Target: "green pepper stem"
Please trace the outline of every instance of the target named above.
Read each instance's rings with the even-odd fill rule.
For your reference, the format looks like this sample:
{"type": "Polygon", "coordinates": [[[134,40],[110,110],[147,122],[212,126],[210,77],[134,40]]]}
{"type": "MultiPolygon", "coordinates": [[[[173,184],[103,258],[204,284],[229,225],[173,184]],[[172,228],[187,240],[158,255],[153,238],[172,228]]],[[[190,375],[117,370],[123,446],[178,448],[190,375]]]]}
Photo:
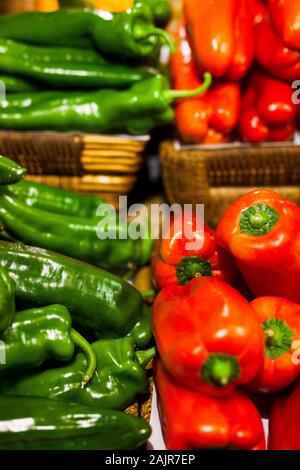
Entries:
{"type": "Polygon", "coordinates": [[[86,356],[87,362],[87,366],[83,379],[83,385],[85,385],[90,381],[94,374],[96,366],[96,356],[94,351],[92,347],[77,331],[72,328],[70,332],[70,335],[75,345],[79,347],[84,353],[86,356]]]}
{"type": "Polygon", "coordinates": [[[182,259],[180,263],[176,267],[176,274],[179,285],[185,285],[191,280],[198,277],[203,276],[211,276],[212,271],[210,262],[202,257],[198,256],[189,256],[182,259]]]}
{"type": "Polygon", "coordinates": [[[205,74],[204,72],[204,79],[203,83],[200,87],[193,90],[166,90],[165,93],[166,98],[172,101],[176,99],[184,99],[196,97],[204,93],[210,86],[212,82],[212,76],[210,73],[206,72],[205,74]]]}
{"type": "Polygon", "coordinates": [[[143,298],[154,297],[156,295],[156,291],[153,289],[147,289],[149,290],[142,291],[141,294],[143,298]]]}
{"type": "Polygon", "coordinates": [[[240,373],[240,368],[237,359],[233,356],[227,354],[219,353],[211,353],[208,357],[202,367],[201,372],[202,379],[207,383],[213,386],[220,387],[224,387],[228,385],[234,381],[239,377],[240,373]]]}
{"type": "Polygon", "coordinates": [[[142,367],[145,367],[151,359],[155,357],[156,353],[156,349],[157,348],[153,347],[147,350],[142,350],[136,351],[136,356],[139,363],[142,367]]]}
{"type": "Polygon", "coordinates": [[[133,30],[133,35],[136,40],[141,40],[143,41],[148,38],[152,36],[156,36],[161,38],[163,40],[164,44],[168,46],[170,50],[170,53],[173,54],[175,50],[174,42],[172,40],[168,33],[162,29],[153,26],[146,29],[144,25],[136,24],[133,30]]]}

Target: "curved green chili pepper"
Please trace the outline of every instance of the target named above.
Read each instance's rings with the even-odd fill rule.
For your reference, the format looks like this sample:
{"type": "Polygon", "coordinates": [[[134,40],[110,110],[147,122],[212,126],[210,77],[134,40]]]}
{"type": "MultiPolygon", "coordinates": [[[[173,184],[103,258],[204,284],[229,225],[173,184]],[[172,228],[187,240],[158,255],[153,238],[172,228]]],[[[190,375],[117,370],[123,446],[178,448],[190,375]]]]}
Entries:
{"type": "Polygon", "coordinates": [[[5,347],[5,364],[0,364],[0,377],[29,370],[37,367],[50,359],[62,361],[68,361],[73,357],[75,345],[83,350],[86,357],[85,366],[81,379],[84,384],[88,382],[93,376],[96,365],[96,359],[94,351],[88,342],[71,327],[71,317],[66,307],[62,305],[51,305],[43,308],[35,308],[16,313],[13,322],[1,335],[1,339],[5,347]]]}
{"type": "Polygon", "coordinates": [[[99,228],[100,218],[89,219],[52,213],[28,206],[21,200],[4,193],[0,198],[0,218],[9,234],[20,241],[35,246],[51,250],[98,265],[118,266],[125,265],[129,262],[139,265],[144,264],[149,260],[153,241],[149,238],[134,240],[130,238],[127,232],[127,225],[117,220],[115,227],[110,223],[109,230],[115,229],[115,238],[111,239],[107,237],[100,239],[99,232],[105,234],[106,226],[99,228]]]}
{"type": "Polygon", "coordinates": [[[38,183],[31,181],[23,180],[6,188],[8,193],[22,200],[28,206],[36,208],[53,213],[86,218],[92,218],[96,216],[96,212],[99,205],[105,204],[104,200],[97,196],[91,195],[84,195],[68,190],[61,188],[38,183]]]}
{"type": "Polygon", "coordinates": [[[29,101],[34,100],[26,107],[10,106],[9,96],[6,101],[6,109],[2,109],[0,113],[0,128],[27,130],[33,129],[38,130],[49,129],[63,131],[79,130],[89,132],[107,133],[111,132],[144,134],[161,124],[171,123],[174,117],[171,105],[174,100],[194,97],[204,92],[211,84],[211,75],[207,73],[204,76],[204,82],[201,87],[195,90],[181,90],[177,91],[168,89],[168,82],[165,77],[159,75],[136,84],[126,91],[121,91],[106,89],[94,92],[55,92],[55,96],[42,95],[39,102],[38,92],[32,97],[28,97],[29,101]]]}
{"type": "Polygon", "coordinates": [[[13,161],[12,160],[2,156],[0,156],[0,186],[12,184],[17,182],[21,180],[26,172],[27,170],[23,168],[13,161]]]}
{"type": "Polygon", "coordinates": [[[65,305],[69,309],[74,323],[84,330],[102,338],[119,338],[127,335],[131,337],[138,348],[145,348],[150,343],[152,336],[150,307],[143,301],[142,296],[134,287],[117,276],[96,267],[53,252],[20,244],[16,244],[0,240],[0,265],[4,266],[8,271],[15,284],[15,294],[18,301],[28,306],[46,306],[52,303],[65,305]]]}
{"type": "Polygon", "coordinates": [[[14,286],[12,281],[10,278],[6,269],[0,266],[0,332],[4,330],[10,326],[13,320],[15,313],[15,303],[14,286]]]}
{"type": "Polygon", "coordinates": [[[148,389],[148,381],[143,367],[155,354],[154,348],[144,351],[135,351],[132,340],[126,337],[121,339],[109,340],[98,340],[91,345],[96,355],[97,364],[95,373],[89,384],[84,388],[79,386],[82,381],[87,362],[86,357],[80,351],[68,365],[40,371],[35,371],[21,375],[2,378],[0,382],[0,392],[11,395],[36,396],[50,398],[58,398],[100,409],[125,409],[140,395],[145,394],[148,389]]]}
{"type": "Polygon", "coordinates": [[[152,17],[150,9],[140,4],[138,4],[122,13],[113,13],[96,10],[67,9],[49,13],[33,12],[26,12],[0,16],[0,37],[7,38],[26,43],[58,47],[63,46],[90,48],[94,46],[102,53],[122,60],[146,57],[155,54],[161,43],[166,43],[172,47],[172,41],[166,33],[152,24],[152,17]]]}
{"type": "Polygon", "coordinates": [[[0,450],[7,450],[132,450],[136,449],[146,442],[151,433],[151,428],[147,422],[139,418],[123,412],[112,410],[96,410],[86,406],[64,401],[43,398],[19,397],[0,395],[0,407],[1,411],[0,422],[0,450]]]}
{"type": "Polygon", "coordinates": [[[87,51],[87,60],[84,62],[85,54],[85,50],[69,48],[63,48],[59,52],[59,58],[57,58],[57,49],[51,48],[33,46],[22,44],[6,39],[0,38],[0,71],[6,73],[20,75],[34,80],[38,83],[47,85],[56,88],[90,89],[111,88],[122,89],[130,87],[133,84],[154,75],[155,71],[153,69],[140,67],[131,67],[125,64],[117,64],[106,60],[96,54],[92,62],[93,53],[89,59],[91,52],[87,51]]]}

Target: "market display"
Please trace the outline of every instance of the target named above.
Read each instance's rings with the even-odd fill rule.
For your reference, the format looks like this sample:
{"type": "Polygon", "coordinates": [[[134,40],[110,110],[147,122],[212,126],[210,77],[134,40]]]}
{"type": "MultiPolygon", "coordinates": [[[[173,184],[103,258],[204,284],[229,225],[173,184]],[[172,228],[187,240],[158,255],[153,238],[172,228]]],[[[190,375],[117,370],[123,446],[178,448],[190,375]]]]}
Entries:
{"type": "Polygon", "coordinates": [[[0,14],[0,81],[5,95],[0,102],[0,179],[0,450],[143,450],[155,448],[155,433],[160,430],[164,441],[159,450],[177,451],[230,450],[300,450],[300,324],[299,253],[300,239],[299,152],[300,108],[297,94],[300,76],[300,0],[183,0],[180,8],[167,0],[86,0],[35,3],[37,10],[0,14]],[[134,185],[143,150],[146,158],[140,182],[123,205],[122,199],[134,185]],[[165,178],[174,173],[173,201],[165,178]],[[152,194],[160,186],[161,175],[166,194],[152,194]],[[160,175],[157,164],[159,152],[162,162],[160,175]]]}

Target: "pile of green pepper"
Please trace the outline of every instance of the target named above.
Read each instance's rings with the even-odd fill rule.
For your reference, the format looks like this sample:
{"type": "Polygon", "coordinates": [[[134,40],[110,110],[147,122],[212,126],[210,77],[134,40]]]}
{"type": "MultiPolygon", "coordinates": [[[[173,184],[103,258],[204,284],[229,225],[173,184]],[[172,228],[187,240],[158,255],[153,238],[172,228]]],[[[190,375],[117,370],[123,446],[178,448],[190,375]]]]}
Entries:
{"type": "Polygon", "coordinates": [[[29,12],[0,16],[0,78],[6,84],[7,97],[0,105],[0,129],[31,130],[81,131],[93,133],[109,133],[146,134],[156,127],[169,124],[173,121],[174,113],[171,105],[174,100],[196,96],[206,90],[212,78],[207,75],[202,87],[192,91],[170,91],[167,77],[163,74],[159,59],[161,45],[168,45],[172,54],[174,47],[167,33],[155,24],[164,25],[168,19],[170,11],[166,0],[143,0],[134,2],[133,7],[121,13],[104,12],[87,9],[64,9],[51,13],[29,12]]]}
{"type": "MultiPolygon", "coordinates": [[[[148,381],[144,367],[155,354],[152,342],[150,309],[139,292],[122,278],[90,264],[35,246],[28,246],[15,241],[0,240],[0,358],[6,357],[4,363],[0,363],[0,449],[132,449],[140,447],[149,437],[151,427],[141,419],[121,412],[148,391],[148,381]],[[13,431],[9,424],[13,420],[13,431]],[[46,433],[45,428],[54,430],[46,433]],[[28,421],[28,426],[21,426],[28,421]]],[[[92,249],[92,257],[100,253],[105,261],[130,259],[134,252],[127,243],[122,247],[115,245],[109,255],[102,240],[98,240],[92,228],[93,213],[98,204],[104,204],[101,199],[76,195],[71,192],[34,184],[22,180],[25,170],[5,157],[0,157],[0,228],[3,238],[9,238],[11,233],[24,241],[24,236],[38,242],[39,237],[35,238],[40,229],[41,246],[47,245],[47,239],[57,241],[55,247],[64,246],[73,246],[74,253],[87,253],[92,249]],[[79,233],[85,242],[81,248],[79,233]],[[82,218],[78,219],[73,212],[78,212],[82,218]],[[18,226],[18,230],[12,230],[13,225],[18,226]],[[97,249],[95,239],[100,243],[97,249]],[[51,232],[52,223],[56,228],[51,232]],[[6,206],[5,201],[13,206],[6,206]]]]}

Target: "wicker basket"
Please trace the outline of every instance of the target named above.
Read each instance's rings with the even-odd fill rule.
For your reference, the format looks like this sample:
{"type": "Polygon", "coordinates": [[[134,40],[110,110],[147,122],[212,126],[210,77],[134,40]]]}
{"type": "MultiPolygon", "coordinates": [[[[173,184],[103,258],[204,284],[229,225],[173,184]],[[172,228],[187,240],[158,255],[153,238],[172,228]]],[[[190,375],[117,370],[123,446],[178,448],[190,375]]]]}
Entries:
{"type": "Polygon", "coordinates": [[[10,157],[28,169],[28,178],[36,181],[59,186],[81,192],[101,194],[105,198],[111,202],[115,201],[118,195],[129,193],[133,188],[137,179],[137,175],[142,163],[142,153],[148,141],[148,136],[138,138],[115,136],[81,134],[73,134],[26,132],[0,131],[0,154],[10,157]]]}
{"type": "Polygon", "coordinates": [[[242,144],[234,144],[214,147],[182,146],[177,141],[165,141],[161,147],[161,169],[163,182],[167,198],[170,203],[192,204],[201,203],[205,204],[205,219],[210,225],[215,226],[220,216],[232,201],[244,193],[256,187],[270,187],[296,202],[300,203],[300,146],[292,143],[278,144],[265,144],[258,146],[254,146],[242,144]]]}

